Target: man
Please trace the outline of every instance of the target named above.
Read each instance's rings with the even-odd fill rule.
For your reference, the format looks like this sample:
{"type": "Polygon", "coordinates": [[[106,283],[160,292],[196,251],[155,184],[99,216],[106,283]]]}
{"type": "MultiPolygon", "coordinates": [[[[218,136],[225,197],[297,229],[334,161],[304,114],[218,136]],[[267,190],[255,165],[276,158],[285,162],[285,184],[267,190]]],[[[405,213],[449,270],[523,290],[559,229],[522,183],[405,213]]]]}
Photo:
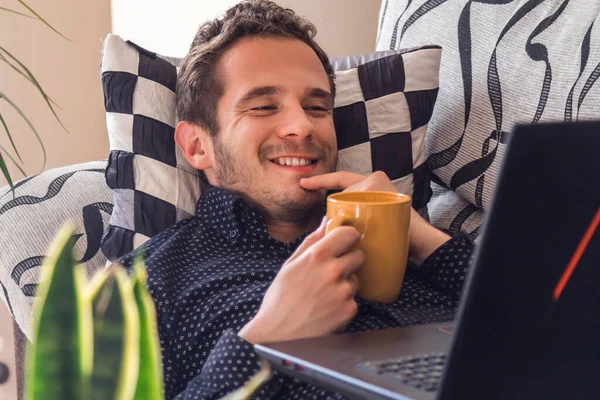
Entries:
{"type": "MultiPolygon", "coordinates": [[[[399,300],[391,304],[370,303],[354,296],[357,288],[349,276],[365,262],[363,253],[351,249],[360,236],[353,227],[340,227],[325,237],[324,207],[326,190],[397,190],[384,173],[375,173],[368,177],[335,171],[337,148],[332,114],[335,91],[332,68],[320,47],[313,40],[315,29],[309,22],[269,1],[242,2],[228,10],[223,18],[201,26],[181,67],[177,90],[178,125],[174,137],[190,164],[205,173],[206,183],[194,217],[183,221],[148,241],[145,248],[149,287],[156,304],[165,375],[167,399],[212,399],[221,397],[243,385],[258,369],[258,359],[251,344],[320,336],[343,331],[360,331],[452,319],[473,246],[465,237],[450,238],[413,213],[410,229],[410,258],[415,268],[407,272],[399,300]]],[[[261,388],[259,398],[342,398],[338,395],[278,374],[261,388]]],[[[131,255],[122,261],[130,266],[131,255]]]]}

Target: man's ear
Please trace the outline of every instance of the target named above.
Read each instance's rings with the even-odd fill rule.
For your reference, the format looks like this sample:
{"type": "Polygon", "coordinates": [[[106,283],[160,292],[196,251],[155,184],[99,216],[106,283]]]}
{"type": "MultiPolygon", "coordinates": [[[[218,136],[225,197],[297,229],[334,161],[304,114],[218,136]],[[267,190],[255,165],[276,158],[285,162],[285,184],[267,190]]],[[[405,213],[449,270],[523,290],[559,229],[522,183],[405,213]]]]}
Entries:
{"type": "Polygon", "coordinates": [[[188,121],[180,121],[176,127],[174,137],[184,156],[191,166],[199,170],[205,170],[213,167],[213,152],[211,135],[195,123],[188,121]]]}

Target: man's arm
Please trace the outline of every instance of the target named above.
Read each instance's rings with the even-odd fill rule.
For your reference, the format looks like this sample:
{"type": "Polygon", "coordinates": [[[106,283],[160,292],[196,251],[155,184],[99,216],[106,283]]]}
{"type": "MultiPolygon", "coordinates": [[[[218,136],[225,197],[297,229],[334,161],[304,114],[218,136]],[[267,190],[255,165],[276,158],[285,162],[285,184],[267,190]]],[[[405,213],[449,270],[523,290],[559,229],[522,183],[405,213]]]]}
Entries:
{"type": "MultiPolygon", "coordinates": [[[[176,396],[174,400],[206,400],[219,399],[241,387],[257,373],[260,367],[259,358],[255,352],[252,344],[244,340],[233,330],[229,329],[223,332],[204,365],[201,373],[189,382],[185,389],[176,396]]],[[[288,379],[282,378],[272,378],[260,388],[261,398],[275,398],[288,379]]]]}
{"type": "MultiPolygon", "coordinates": [[[[247,281],[245,285],[234,286],[221,290],[216,290],[212,284],[193,286],[180,296],[164,295],[171,292],[164,278],[158,278],[164,292],[160,294],[150,288],[156,306],[158,331],[162,357],[166,399],[191,400],[206,400],[219,399],[244,385],[260,368],[259,360],[251,345],[236,334],[255,314],[270,283],[269,277],[275,274],[271,271],[265,271],[263,280],[247,281]]],[[[275,398],[287,380],[283,378],[269,380],[261,389],[266,399],[275,398]]],[[[153,240],[145,251],[147,268],[152,276],[153,256],[156,250],[153,240]]],[[[119,263],[129,269],[132,264],[135,252],[120,258],[119,263]]]]}
{"type": "MultiPolygon", "coordinates": [[[[195,296],[182,299],[165,315],[161,316],[162,325],[166,325],[161,331],[161,341],[165,378],[166,399],[183,400],[208,400],[219,399],[241,387],[257,373],[260,367],[259,358],[253,349],[253,345],[236,334],[253,316],[258,309],[269,282],[254,282],[250,291],[238,286],[211,296],[195,296]],[[191,330],[188,320],[197,321],[191,330]]],[[[275,398],[288,379],[271,379],[260,388],[266,399],[275,398]]]]}
{"type": "Polygon", "coordinates": [[[452,238],[433,251],[423,262],[417,270],[416,277],[427,281],[438,290],[445,293],[453,299],[458,301],[469,269],[473,261],[472,256],[474,245],[471,239],[464,235],[460,235],[452,238]]]}
{"type": "Polygon", "coordinates": [[[452,238],[445,233],[439,230],[428,223],[413,209],[411,211],[411,219],[409,235],[409,247],[410,261],[417,265],[421,265],[438,249],[452,238]]]}

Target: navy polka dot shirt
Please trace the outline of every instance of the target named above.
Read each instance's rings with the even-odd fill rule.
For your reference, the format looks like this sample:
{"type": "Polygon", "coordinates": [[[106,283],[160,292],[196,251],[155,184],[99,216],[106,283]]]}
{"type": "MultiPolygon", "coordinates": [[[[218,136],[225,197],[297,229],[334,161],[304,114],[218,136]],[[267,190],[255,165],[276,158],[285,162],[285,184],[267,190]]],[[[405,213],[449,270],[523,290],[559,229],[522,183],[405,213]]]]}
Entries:
{"type": "MultiPolygon", "coordinates": [[[[265,293],[282,265],[304,239],[306,234],[287,245],[270,237],[265,223],[259,211],[240,197],[223,189],[207,186],[197,206],[197,216],[182,221],[154,237],[144,245],[149,289],[156,306],[167,399],[217,399],[240,387],[259,370],[259,360],[251,344],[238,337],[237,332],[256,315],[265,293]]],[[[367,302],[357,297],[358,313],[345,331],[354,332],[449,320],[453,318],[462,285],[471,262],[472,242],[466,237],[460,236],[452,239],[439,248],[419,267],[409,266],[398,301],[388,304],[367,302]]],[[[275,373],[273,377],[254,395],[259,399],[342,399],[342,395],[326,391],[298,380],[275,373]]],[[[120,260],[127,267],[131,266],[133,253],[120,260]]]]}

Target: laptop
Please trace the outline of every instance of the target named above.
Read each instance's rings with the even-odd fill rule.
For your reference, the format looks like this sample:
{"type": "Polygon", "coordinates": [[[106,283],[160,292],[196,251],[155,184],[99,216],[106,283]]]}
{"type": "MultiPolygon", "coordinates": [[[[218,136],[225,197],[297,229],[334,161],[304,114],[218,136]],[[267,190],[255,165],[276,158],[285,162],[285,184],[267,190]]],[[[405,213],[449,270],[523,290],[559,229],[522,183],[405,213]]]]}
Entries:
{"type": "Polygon", "coordinates": [[[600,399],[600,122],[583,123],[519,125],[511,132],[494,195],[464,288],[455,322],[406,327],[359,333],[344,334],[255,346],[257,352],[283,373],[358,399],[600,399]]]}

